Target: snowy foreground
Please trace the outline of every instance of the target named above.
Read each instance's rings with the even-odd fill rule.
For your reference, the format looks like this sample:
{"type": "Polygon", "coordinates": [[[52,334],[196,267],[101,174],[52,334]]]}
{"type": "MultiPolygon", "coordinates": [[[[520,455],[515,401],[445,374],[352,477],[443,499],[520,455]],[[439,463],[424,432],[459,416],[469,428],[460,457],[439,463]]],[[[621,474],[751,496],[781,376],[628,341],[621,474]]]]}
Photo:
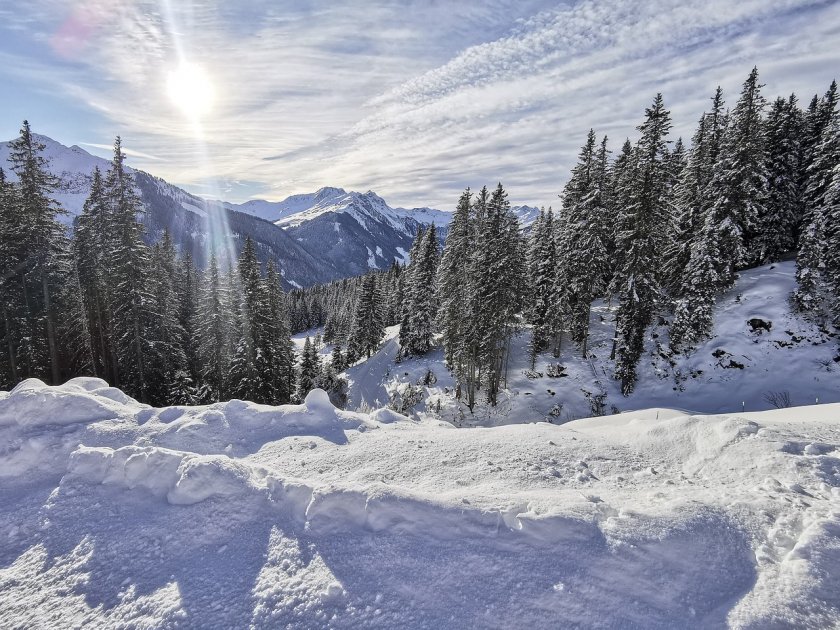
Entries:
{"type": "Polygon", "coordinates": [[[205,407],[153,409],[140,405],[98,379],[76,379],[59,388],[28,380],[0,399],[0,628],[105,627],[348,627],[509,628],[840,627],[840,404],[723,416],[688,417],[669,410],[649,410],[555,425],[542,423],[459,430],[443,422],[414,422],[385,409],[368,414],[336,411],[318,389],[302,405],[273,408],[235,401],[205,407]]]}

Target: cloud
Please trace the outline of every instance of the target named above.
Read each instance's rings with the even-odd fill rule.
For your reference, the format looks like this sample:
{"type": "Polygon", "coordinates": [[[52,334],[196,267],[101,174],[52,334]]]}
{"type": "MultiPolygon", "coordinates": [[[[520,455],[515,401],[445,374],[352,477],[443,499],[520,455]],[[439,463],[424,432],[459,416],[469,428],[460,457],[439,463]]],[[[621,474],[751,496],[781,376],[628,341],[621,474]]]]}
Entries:
{"type": "Polygon", "coordinates": [[[463,187],[503,181],[515,202],[554,204],[589,127],[610,136],[613,151],[634,132],[646,105],[661,90],[675,119],[674,135],[687,137],[718,83],[732,105],[749,70],[758,64],[768,97],[796,91],[803,101],[827,86],[840,62],[835,36],[840,23],[840,4],[816,0],[716,0],[694,3],[672,0],[584,0],[571,4],[531,0],[496,0],[479,3],[409,1],[249,3],[111,0],[70,6],[57,0],[38,0],[30,7],[0,14],[16,41],[61,42],[40,52],[0,49],[3,67],[20,60],[18,81],[28,76],[98,113],[100,124],[86,133],[110,138],[118,133],[136,150],[134,165],[204,194],[217,193],[237,201],[261,194],[274,199],[328,185],[375,190],[395,205],[452,207],[463,187]],[[166,98],[165,77],[181,58],[202,65],[213,80],[217,97],[212,111],[197,131],[166,98]]]}

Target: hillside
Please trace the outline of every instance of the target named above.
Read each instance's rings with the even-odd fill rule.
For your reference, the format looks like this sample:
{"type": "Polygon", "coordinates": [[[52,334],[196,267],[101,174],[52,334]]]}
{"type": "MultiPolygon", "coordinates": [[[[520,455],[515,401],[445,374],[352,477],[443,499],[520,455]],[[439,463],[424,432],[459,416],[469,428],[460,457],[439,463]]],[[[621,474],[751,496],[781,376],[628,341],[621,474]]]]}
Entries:
{"type": "Polygon", "coordinates": [[[410,627],[611,627],[634,628],[715,627],[828,627],[840,616],[840,578],[837,543],[840,524],[840,404],[733,415],[691,416],[669,410],[653,410],[553,425],[545,423],[468,430],[433,421],[416,422],[385,409],[365,414],[334,410],[320,390],[312,391],[302,406],[267,407],[235,400],[206,407],[147,408],[97,379],[80,378],[55,388],[30,379],[0,397],[0,506],[0,624],[4,627],[410,627]]]}
{"type": "Polygon", "coordinates": [[[584,360],[568,340],[559,359],[542,353],[533,371],[529,369],[527,329],[514,340],[505,392],[497,408],[479,405],[474,414],[455,404],[453,379],[444,365],[439,348],[426,356],[395,362],[399,348],[396,328],[391,329],[381,349],[371,359],[349,369],[350,407],[394,403],[406,411],[420,415],[440,409],[435,415],[457,424],[488,425],[541,421],[562,422],[595,414],[658,407],[676,408],[703,413],[763,410],[774,408],[773,396],[787,399],[788,406],[840,401],[840,353],[836,331],[807,320],[792,310],[787,299],[794,287],[795,263],[788,261],[744,271],[733,289],[721,297],[715,310],[714,338],[686,354],[671,354],[668,344],[667,313],[646,334],[646,351],[639,365],[639,381],[631,397],[622,396],[618,382],[613,379],[614,362],[609,360],[614,332],[614,305],[596,301],[591,313],[589,358],[584,360]],[[424,384],[431,370],[433,383],[424,384]],[[415,404],[402,403],[407,397],[415,404]]]}

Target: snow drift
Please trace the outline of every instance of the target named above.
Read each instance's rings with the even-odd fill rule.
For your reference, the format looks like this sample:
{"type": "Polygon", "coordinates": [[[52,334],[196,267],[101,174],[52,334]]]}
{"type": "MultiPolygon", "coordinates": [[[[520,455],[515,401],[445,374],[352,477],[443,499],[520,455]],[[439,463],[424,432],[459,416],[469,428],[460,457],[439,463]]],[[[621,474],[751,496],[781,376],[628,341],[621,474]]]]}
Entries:
{"type": "Polygon", "coordinates": [[[0,623],[4,627],[506,627],[827,627],[840,621],[840,404],[733,415],[696,416],[660,409],[576,421],[559,426],[543,423],[457,430],[448,423],[412,420],[388,410],[364,414],[336,410],[318,389],[301,405],[271,407],[236,401],[200,407],[148,408],[96,379],[75,379],[57,388],[30,379],[0,398],[0,623]]]}

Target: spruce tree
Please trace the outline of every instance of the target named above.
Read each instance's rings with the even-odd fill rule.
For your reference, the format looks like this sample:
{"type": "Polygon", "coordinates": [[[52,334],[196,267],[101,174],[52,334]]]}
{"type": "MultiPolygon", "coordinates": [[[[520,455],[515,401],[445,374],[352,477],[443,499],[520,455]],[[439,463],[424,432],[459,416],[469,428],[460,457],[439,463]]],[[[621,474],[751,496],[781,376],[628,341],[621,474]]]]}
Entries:
{"type": "Polygon", "coordinates": [[[215,252],[212,252],[204,277],[203,286],[199,294],[199,306],[195,314],[195,329],[198,335],[199,392],[198,397],[201,402],[216,402],[226,397],[229,365],[231,360],[230,345],[231,323],[227,306],[226,286],[221,279],[215,252]]]}
{"type": "Polygon", "coordinates": [[[118,365],[113,328],[113,317],[108,254],[114,246],[114,238],[107,194],[100,170],[96,166],[92,175],[90,193],[76,222],[73,243],[73,249],[78,279],[92,347],[92,368],[95,374],[116,386],[120,384],[118,365]]]}
{"type": "Polygon", "coordinates": [[[150,261],[148,249],[142,239],[144,229],[137,219],[143,208],[136,191],[133,177],[125,168],[120,138],[116,137],[114,148],[114,157],[106,178],[106,193],[110,209],[111,228],[113,239],[106,253],[111,285],[113,289],[110,293],[110,310],[113,315],[114,343],[119,364],[120,386],[143,402],[149,399],[148,385],[149,373],[148,357],[154,356],[153,340],[149,336],[154,317],[153,302],[149,279],[150,261]]]}
{"type": "Polygon", "coordinates": [[[672,212],[672,201],[668,191],[667,146],[667,135],[671,127],[670,113],[664,107],[661,94],[657,94],[651,107],[646,109],[646,121],[638,128],[642,135],[634,150],[631,187],[629,191],[628,202],[620,217],[621,229],[618,238],[618,248],[624,252],[622,267],[616,276],[620,303],[616,315],[617,358],[616,375],[621,381],[623,394],[627,395],[632,391],[636,381],[636,366],[643,351],[645,329],[649,324],[660,296],[663,242],[672,212]]]}
{"type": "Polygon", "coordinates": [[[538,218],[532,226],[529,245],[528,258],[530,294],[530,307],[527,313],[528,320],[532,327],[532,335],[529,347],[532,370],[535,366],[536,356],[548,347],[554,332],[553,303],[556,290],[555,284],[557,260],[554,238],[554,222],[552,209],[546,211],[542,209],[538,218]]]}
{"type": "Polygon", "coordinates": [[[605,137],[597,151],[594,131],[590,129],[589,134],[579,156],[577,165],[573,168],[571,177],[564,190],[563,199],[561,245],[559,260],[562,267],[562,275],[569,317],[569,328],[572,338],[586,355],[591,302],[604,289],[608,269],[607,256],[607,224],[609,220],[606,205],[607,151],[605,137]]]}
{"type": "Polygon", "coordinates": [[[176,253],[169,233],[165,231],[162,240],[154,245],[151,254],[151,267],[148,279],[152,296],[152,307],[153,317],[149,327],[149,335],[152,341],[152,353],[147,358],[149,362],[148,377],[148,397],[151,404],[162,405],[174,403],[185,404],[195,400],[194,384],[189,375],[186,355],[183,348],[186,333],[181,324],[179,303],[176,292],[176,253]]]}
{"type": "Polygon", "coordinates": [[[830,205],[829,197],[834,168],[836,164],[833,146],[835,134],[831,131],[838,126],[838,97],[836,81],[832,83],[822,100],[813,100],[805,117],[802,152],[802,170],[800,181],[803,209],[802,229],[800,234],[796,276],[797,288],[794,294],[794,302],[801,311],[815,311],[821,302],[821,275],[825,263],[826,239],[826,220],[824,209],[830,205]]]}
{"type": "Polygon", "coordinates": [[[408,324],[406,333],[401,329],[400,339],[402,355],[414,355],[425,354],[432,346],[433,326],[437,312],[435,285],[439,255],[437,235],[434,223],[418,238],[419,244],[415,253],[416,258],[409,267],[406,273],[406,288],[404,292],[404,301],[406,313],[404,320],[408,324]]]}
{"type": "Polygon", "coordinates": [[[241,293],[240,308],[241,326],[229,373],[229,390],[231,395],[240,399],[261,402],[265,393],[264,376],[260,371],[265,358],[262,346],[265,317],[264,287],[261,281],[260,266],[256,256],[256,250],[252,239],[248,237],[239,258],[237,269],[238,286],[241,293]]]}
{"type": "Polygon", "coordinates": [[[801,160],[800,141],[802,123],[801,112],[797,106],[796,96],[792,94],[787,100],[780,97],[772,104],[767,123],[768,196],[763,215],[759,216],[756,240],[758,262],[777,262],[784,253],[793,248],[796,227],[800,220],[801,209],[798,178],[801,160]]]}
{"type": "Polygon", "coordinates": [[[765,126],[762,117],[765,101],[760,91],[763,86],[758,83],[758,73],[755,67],[745,82],[738,102],[733,110],[709,187],[709,193],[714,201],[705,219],[712,241],[710,245],[721,290],[733,286],[736,270],[757,262],[761,258],[756,242],[758,218],[767,214],[766,205],[768,201],[765,126]]]}
{"type": "Polygon", "coordinates": [[[318,353],[311,343],[309,337],[306,337],[300,361],[297,380],[297,398],[302,403],[308,393],[317,386],[317,382],[321,374],[320,358],[318,353]]]}
{"type": "Polygon", "coordinates": [[[49,173],[47,160],[41,155],[45,147],[31,131],[28,121],[24,121],[18,138],[10,143],[9,160],[18,180],[13,214],[7,227],[12,237],[11,259],[18,265],[25,265],[27,270],[19,269],[14,273],[21,273],[19,284],[22,294],[24,331],[21,335],[23,341],[20,353],[28,376],[40,375],[56,385],[61,379],[58,342],[59,313],[55,304],[59,289],[67,280],[69,273],[69,244],[65,229],[58,220],[58,216],[65,213],[51,196],[59,182],[49,173]]]}
{"type": "Polygon", "coordinates": [[[438,313],[438,326],[442,333],[445,361],[459,380],[464,378],[465,364],[465,330],[467,326],[467,277],[466,268],[471,255],[473,235],[471,220],[471,193],[468,187],[461,195],[449,226],[438,270],[437,285],[440,296],[440,307],[438,313]]]}
{"type": "Polygon", "coordinates": [[[357,301],[350,332],[347,352],[349,364],[365,356],[369,358],[377,348],[384,335],[384,311],[380,294],[376,281],[376,277],[372,274],[366,274],[357,301]]]}
{"type": "MultiPolygon", "coordinates": [[[[291,340],[286,306],[282,291],[280,274],[274,262],[269,261],[265,281],[265,306],[267,310],[262,338],[261,375],[264,390],[262,395],[263,401],[272,404],[288,403],[294,390],[294,348],[291,340]]],[[[316,345],[320,345],[319,340],[316,345]]]]}

